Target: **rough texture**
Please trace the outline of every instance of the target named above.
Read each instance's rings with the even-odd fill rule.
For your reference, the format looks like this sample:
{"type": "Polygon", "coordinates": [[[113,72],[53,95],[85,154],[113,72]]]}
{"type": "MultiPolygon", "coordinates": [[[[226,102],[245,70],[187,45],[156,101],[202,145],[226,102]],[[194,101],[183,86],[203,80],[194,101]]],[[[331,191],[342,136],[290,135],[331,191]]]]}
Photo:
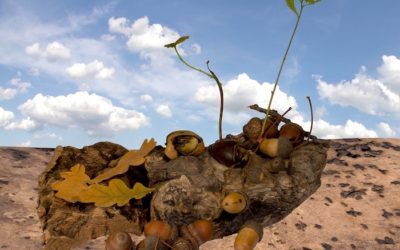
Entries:
{"type": "MultiPolygon", "coordinates": [[[[145,213],[146,209],[135,208],[141,204],[135,204],[134,201],[120,209],[115,207],[105,208],[97,208],[92,204],[70,203],[55,197],[51,185],[55,181],[60,179],[60,172],[67,171],[73,166],[78,163],[85,165],[86,169],[86,173],[90,178],[94,177],[104,169],[115,164],[117,159],[128,151],[120,145],[107,142],[101,142],[81,149],[77,149],[72,147],[57,147],[51,160],[47,167],[39,177],[39,193],[38,212],[39,218],[42,223],[44,235],[43,241],[47,249],[67,249],[71,247],[78,246],[87,240],[105,235],[113,232],[122,230],[131,233],[141,234],[141,229],[145,220],[145,213]]],[[[123,176],[120,177],[123,179],[130,179],[123,176]]]]}
{"type": "MultiPolygon", "coordinates": [[[[333,140],[328,155],[327,164],[321,178],[322,184],[316,193],[306,200],[283,220],[264,229],[264,239],[258,243],[255,249],[397,249],[400,242],[400,204],[398,196],[393,195],[400,191],[400,139],[355,139],[353,140],[333,140]]],[[[17,148],[0,148],[0,232],[0,249],[41,249],[41,237],[42,233],[36,212],[38,189],[36,178],[46,167],[52,156],[53,149],[17,148]]],[[[201,250],[216,249],[233,249],[235,234],[216,240],[210,241],[201,246],[201,250]]],[[[102,236],[94,240],[89,240],[79,247],[72,249],[104,249],[104,241],[106,237],[102,236]]],[[[132,235],[132,238],[137,242],[144,237],[132,235]]]]}

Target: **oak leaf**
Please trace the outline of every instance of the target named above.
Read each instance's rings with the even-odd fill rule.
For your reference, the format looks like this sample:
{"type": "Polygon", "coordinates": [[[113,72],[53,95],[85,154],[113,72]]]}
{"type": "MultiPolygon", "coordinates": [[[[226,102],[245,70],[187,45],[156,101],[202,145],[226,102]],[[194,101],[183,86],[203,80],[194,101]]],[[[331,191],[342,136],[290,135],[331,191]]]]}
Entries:
{"type": "Polygon", "coordinates": [[[85,166],[81,164],[76,164],[67,172],[63,172],[59,174],[64,180],[54,182],[51,186],[53,190],[58,191],[55,195],[57,197],[73,203],[79,201],[79,197],[82,192],[88,188],[87,184],[90,180],[90,177],[85,174],[85,166]]]}
{"type": "Polygon", "coordinates": [[[104,180],[109,179],[117,175],[122,174],[128,171],[129,166],[138,166],[142,165],[145,161],[144,157],[150,153],[154,149],[156,145],[156,141],[152,138],[149,142],[146,138],[141,146],[140,150],[131,150],[124,154],[120,159],[115,167],[105,170],[105,172],[95,177],[90,183],[98,183],[104,180]]]}
{"type": "Polygon", "coordinates": [[[88,189],[81,193],[80,197],[80,201],[86,203],[94,202],[97,207],[108,207],[116,204],[119,206],[123,206],[127,204],[131,198],[140,199],[142,198],[155,189],[149,188],[140,183],[136,183],[132,189],[128,188],[122,180],[118,179],[111,179],[108,186],[98,184],[94,184],[90,185],[88,189]]]}

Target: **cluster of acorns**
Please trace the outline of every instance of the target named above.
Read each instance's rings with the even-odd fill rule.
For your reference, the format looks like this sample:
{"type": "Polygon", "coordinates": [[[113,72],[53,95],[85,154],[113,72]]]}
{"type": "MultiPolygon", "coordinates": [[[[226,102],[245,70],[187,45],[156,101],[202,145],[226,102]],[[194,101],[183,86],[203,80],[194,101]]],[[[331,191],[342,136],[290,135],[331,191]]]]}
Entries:
{"type": "MultiPolygon", "coordinates": [[[[228,167],[239,167],[244,165],[247,159],[246,154],[249,150],[260,152],[263,155],[271,158],[280,157],[284,158],[288,157],[295,147],[302,143],[304,139],[305,133],[301,126],[292,122],[287,122],[278,129],[279,122],[274,119],[267,119],[265,133],[260,137],[263,119],[257,118],[252,118],[243,128],[243,133],[239,136],[218,141],[206,148],[202,138],[192,131],[185,130],[181,130],[170,133],[166,139],[166,147],[163,153],[171,160],[175,159],[180,156],[199,156],[207,150],[210,155],[218,162],[228,167]]],[[[200,245],[213,238],[213,225],[211,221],[199,219],[194,221],[190,224],[179,227],[160,220],[153,220],[147,223],[144,228],[144,235],[147,237],[136,246],[136,250],[151,250],[155,249],[162,250],[172,249],[179,250],[198,250],[200,245]]],[[[248,221],[238,233],[234,243],[234,250],[252,250],[262,238],[263,234],[263,229],[259,223],[252,221],[248,221]]],[[[227,212],[233,214],[237,214],[246,210],[249,206],[249,199],[245,193],[239,191],[228,193],[222,201],[221,207],[227,212]]],[[[130,250],[135,249],[135,245],[128,233],[119,232],[110,235],[106,242],[106,250],[130,250]]]]}
{"type": "MultiPolygon", "coordinates": [[[[146,237],[136,246],[129,234],[125,232],[118,232],[110,234],[106,241],[106,250],[167,250],[171,249],[176,250],[198,250],[200,245],[213,238],[213,226],[211,221],[205,220],[197,220],[186,226],[182,226],[178,229],[176,225],[172,225],[160,220],[152,220],[144,226],[144,234],[146,237]]],[[[258,223],[250,222],[245,224],[243,228],[239,232],[235,240],[234,247],[237,250],[244,250],[253,249],[257,243],[261,240],[263,233],[262,227],[258,223]]]]}

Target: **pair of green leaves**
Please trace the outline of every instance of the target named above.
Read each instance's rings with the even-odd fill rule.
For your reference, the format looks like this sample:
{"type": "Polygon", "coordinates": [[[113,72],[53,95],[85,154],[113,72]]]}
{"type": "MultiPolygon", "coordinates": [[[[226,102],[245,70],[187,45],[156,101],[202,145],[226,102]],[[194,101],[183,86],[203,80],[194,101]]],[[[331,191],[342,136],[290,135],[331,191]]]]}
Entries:
{"type": "MultiPolygon", "coordinates": [[[[286,3],[289,8],[295,13],[298,18],[299,16],[299,12],[298,12],[296,7],[295,0],[286,0],[286,3]]],[[[319,0],[298,0],[302,7],[315,4],[316,3],[321,1],[319,0]]]]}

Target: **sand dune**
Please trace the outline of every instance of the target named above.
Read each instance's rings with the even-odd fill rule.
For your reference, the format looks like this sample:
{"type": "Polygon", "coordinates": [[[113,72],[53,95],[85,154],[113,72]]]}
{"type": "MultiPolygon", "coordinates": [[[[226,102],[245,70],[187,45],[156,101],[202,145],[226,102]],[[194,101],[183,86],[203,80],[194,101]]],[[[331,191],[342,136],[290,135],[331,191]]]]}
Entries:
{"type": "MultiPolygon", "coordinates": [[[[328,152],[328,162],[322,177],[322,184],[320,189],[282,221],[270,227],[264,229],[264,237],[255,249],[298,249],[302,250],[313,249],[400,249],[400,139],[343,139],[330,141],[331,147],[328,152]]],[[[37,198],[37,177],[45,167],[52,155],[53,149],[22,148],[0,147],[0,249],[41,249],[41,237],[42,233],[36,212],[37,198]]],[[[212,249],[233,249],[234,234],[223,239],[210,241],[201,246],[201,250],[212,249]]],[[[105,236],[91,241],[78,249],[104,249],[104,242],[105,236]]]]}

